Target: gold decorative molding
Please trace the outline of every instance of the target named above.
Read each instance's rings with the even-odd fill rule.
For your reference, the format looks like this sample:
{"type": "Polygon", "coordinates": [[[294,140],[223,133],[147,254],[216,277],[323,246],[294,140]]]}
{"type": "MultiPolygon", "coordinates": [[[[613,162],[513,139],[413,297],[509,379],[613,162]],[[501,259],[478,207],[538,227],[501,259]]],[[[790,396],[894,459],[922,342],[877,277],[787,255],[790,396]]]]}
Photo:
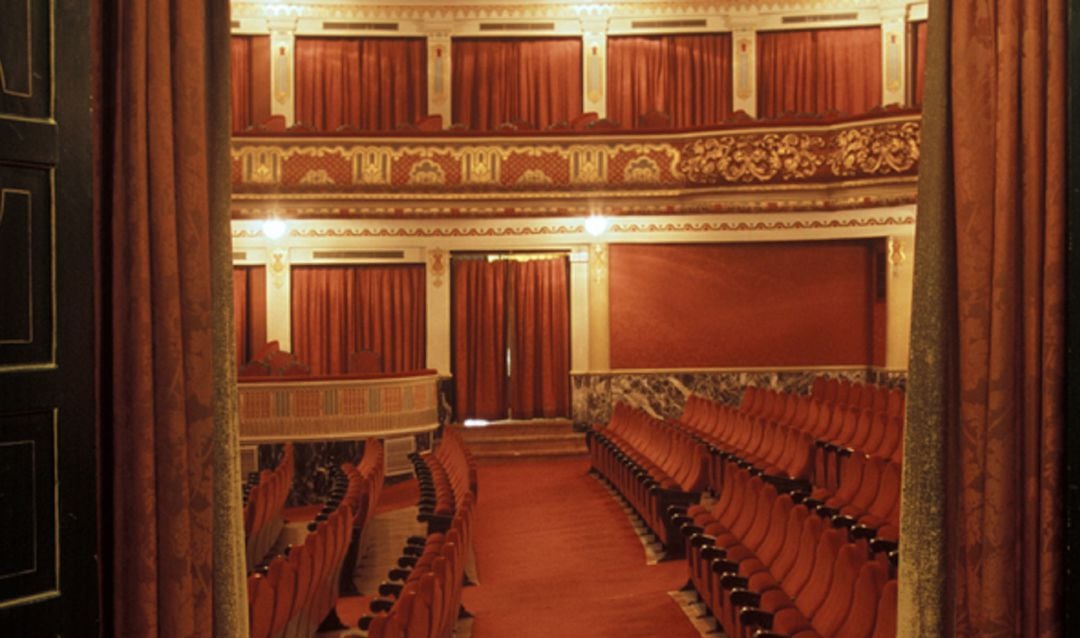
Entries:
{"type": "Polygon", "coordinates": [[[429,269],[432,276],[432,285],[437,288],[441,287],[443,283],[443,278],[446,273],[446,251],[439,248],[435,248],[429,251],[430,262],[429,269]]]}
{"type": "Polygon", "coordinates": [[[827,146],[824,135],[785,133],[771,133],[763,135],[723,136],[710,137],[687,145],[678,168],[691,183],[702,184],[767,182],[777,179],[787,181],[812,178],[825,161],[827,146]]]}
{"type": "Polygon", "coordinates": [[[831,155],[829,164],[833,174],[838,176],[902,174],[911,171],[918,163],[920,151],[920,128],[918,122],[906,122],[875,126],[867,126],[850,129],[840,132],[836,138],[837,152],[831,155]]]}

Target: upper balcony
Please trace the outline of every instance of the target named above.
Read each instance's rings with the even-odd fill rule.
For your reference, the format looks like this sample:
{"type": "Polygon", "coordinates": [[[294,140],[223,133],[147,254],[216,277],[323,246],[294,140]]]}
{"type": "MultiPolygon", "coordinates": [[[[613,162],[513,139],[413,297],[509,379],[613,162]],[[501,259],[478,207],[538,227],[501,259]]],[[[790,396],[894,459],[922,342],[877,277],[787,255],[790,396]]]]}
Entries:
{"type": "Polygon", "coordinates": [[[233,217],[261,218],[271,214],[293,218],[355,218],[573,216],[597,212],[609,215],[826,211],[908,204],[915,202],[920,140],[920,112],[889,107],[856,117],[814,117],[732,121],[708,130],[630,131],[595,126],[583,130],[507,131],[479,134],[457,131],[317,134],[303,131],[239,133],[232,142],[233,217]]]}

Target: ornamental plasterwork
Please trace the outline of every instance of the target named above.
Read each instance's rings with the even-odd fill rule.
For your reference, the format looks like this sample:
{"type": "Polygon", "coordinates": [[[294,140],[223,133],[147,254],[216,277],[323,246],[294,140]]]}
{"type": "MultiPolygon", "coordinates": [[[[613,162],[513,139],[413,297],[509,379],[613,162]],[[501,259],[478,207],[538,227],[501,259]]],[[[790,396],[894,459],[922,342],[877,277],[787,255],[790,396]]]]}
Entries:
{"type": "Polygon", "coordinates": [[[825,161],[826,136],[818,134],[770,133],[763,135],[718,136],[702,139],[687,145],[678,168],[691,183],[699,184],[767,182],[777,178],[786,181],[811,178],[825,161]]]}
{"type": "Polygon", "coordinates": [[[373,4],[353,2],[294,2],[232,2],[232,19],[257,18],[387,19],[407,20],[490,19],[571,19],[627,17],[671,17],[778,12],[814,12],[859,9],[875,10],[888,9],[902,9],[909,3],[897,0],[831,0],[827,2],[811,0],[746,0],[662,2],[646,1],[555,3],[525,2],[464,2],[460,3],[438,2],[422,2],[373,4]]]}
{"type": "Polygon", "coordinates": [[[920,128],[917,123],[910,122],[879,127],[860,127],[843,131],[838,136],[836,142],[840,150],[830,159],[830,166],[834,175],[878,174],[901,173],[908,171],[918,162],[920,153],[920,128]]]}

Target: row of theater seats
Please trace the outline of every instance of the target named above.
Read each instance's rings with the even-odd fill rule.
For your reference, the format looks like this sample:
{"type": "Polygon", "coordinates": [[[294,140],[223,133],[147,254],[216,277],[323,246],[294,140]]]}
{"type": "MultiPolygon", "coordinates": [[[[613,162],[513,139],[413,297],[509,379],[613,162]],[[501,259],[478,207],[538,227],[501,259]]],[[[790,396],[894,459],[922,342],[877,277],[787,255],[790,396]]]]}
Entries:
{"type": "Polygon", "coordinates": [[[673,535],[666,512],[669,505],[696,502],[708,485],[709,456],[706,447],[676,424],[670,424],[622,404],[616,404],[607,427],[589,432],[589,444],[592,468],[604,478],[627,500],[669,553],[680,548],[680,543],[672,544],[673,535]]]}
{"type": "Polygon", "coordinates": [[[428,523],[428,534],[424,537],[409,537],[396,567],[388,573],[388,580],[380,585],[379,596],[369,604],[373,614],[361,619],[359,624],[370,638],[446,638],[452,635],[459,612],[471,539],[471,523],[476,494],[476,468],[457,430],[447,429],[435,451],[425,456],[414,455],[412,459],[420,487],[419,521],[428,523]]]}
{"type": "Polygon", "coordinates": [[[896,592],[895,553],[874,552],[868,541],[811,509],[800,493],[784,493],[744,468],[728,464],[721,494],[715,504],[670,509],[673,523],[679,525],[685,544],[691,583],[727,635],[768,637],[785,635],[802,637],[833,636],[848,638],[882,638],[895,635],[896,592]]]}
{"type": "Polygon", "coordinates": [[[302,545],[290,546],[248,576],[248,592],[250,636],[255,638],[312,636],[327,617],[332,617],[339,594],[346,556],[352,551],[355,557],[353,545],[358,536],[353,533],[360,512],[369,512],[374,509],[370,494],[373,481],[381,487],[382,447],[375,439],[365,443],[364,455],[357,468],[333,469],[331,473],[332,486],[324,507],[308,525],[308,533],[302,545]],[[377,480],[371,474],[377,471],[381,474],[377,480]]]}
{"type": "Polygon", "coordinates": [[[249,571],[264,558],[276,541],[283,525],[283,516],[284,506],[292,485],[295,471],[295,464],[292,444],[286,444],[281,458],[275,470],[265,470],[253,476],[254,481],[244,485],[245,494],[244,515],[246,564],[249,571]]]}
{"type": "Polygon", "coordinates": [[[348,478],[348,487],[343,501],[353,508],[354,518],[350,543],[343,563],[339,585],[341,593],[351,595],[358,593],[352,576],[361,552],[366,545],[366,533],[371,528],[370,523],[376,512],[385,479],[385,454],[382,442],[377,439],[369,439],[365,444],[363,456],[357,465],[343,464],[342,471],[348,478]]]}

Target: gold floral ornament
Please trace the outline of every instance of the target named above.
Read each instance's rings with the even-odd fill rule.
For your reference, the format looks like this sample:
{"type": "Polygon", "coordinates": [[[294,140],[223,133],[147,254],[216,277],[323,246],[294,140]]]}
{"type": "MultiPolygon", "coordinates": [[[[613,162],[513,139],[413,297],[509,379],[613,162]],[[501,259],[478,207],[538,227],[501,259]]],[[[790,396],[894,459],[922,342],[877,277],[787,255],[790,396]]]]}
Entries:
{"type": "Polygon", "coordinates": [[[865,175],[869,176],[905,173],[915,167],[919,159],[920,129],[918,122],[906,122],[853,128],[839,132],[835,141],[837,149],[830,160],[830,167],[833,174],[837,176],[865,175]]]}
{"type": "Polygon", "coordinates": [[[767,182],[775,179],[788,180],[813,177],[824,162],[825,141],[823,136],[792,133],[779,134],[771,133],[763,135],[732,135],[711,137],[696,141],[684,146],[678,168],[689,182],[701,184],[767,182]]]}

